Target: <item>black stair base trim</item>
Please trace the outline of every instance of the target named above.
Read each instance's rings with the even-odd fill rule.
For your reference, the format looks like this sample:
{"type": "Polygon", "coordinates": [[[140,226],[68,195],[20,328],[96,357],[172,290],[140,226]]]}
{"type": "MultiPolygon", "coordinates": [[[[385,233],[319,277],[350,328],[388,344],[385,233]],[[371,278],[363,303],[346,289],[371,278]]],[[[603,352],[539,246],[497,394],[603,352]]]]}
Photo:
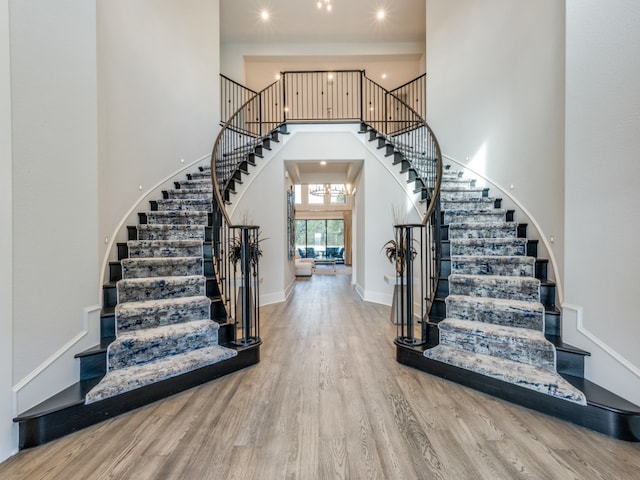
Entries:
{"type": "Polygon", "coordinates": [[[57,395],[17,417],[13,421],[19,423],[19,450],[38,446],[84,428],[199,385],[260,362],[260,344],[247,348],[238,350],[238,355],[229,359],[113,397],[87,405],[84,401],[84,395],[98,381],[77,383],[57,395]]]}
{"type": "Polygon", "coordinates": [[[496,397],[596,431],[621,440],[636,442],[640,441],[640,408],[586,380],[573,377],[565,376],[566,379],[584,392],[587,398],[587,405],[585,406],[553,397],[473,372],[427,358],[419,348],[412,348],[396,344],[396,359],[400,363],[491,395],[496,397]]]}

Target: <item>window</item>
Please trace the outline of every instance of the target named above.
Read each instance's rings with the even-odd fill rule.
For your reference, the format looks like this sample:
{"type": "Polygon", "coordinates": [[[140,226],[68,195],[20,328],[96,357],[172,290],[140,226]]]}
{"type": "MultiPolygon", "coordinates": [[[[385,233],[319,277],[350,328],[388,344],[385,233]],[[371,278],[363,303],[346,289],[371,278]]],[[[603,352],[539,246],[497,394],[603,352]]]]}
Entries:
{"type": "Polygon", "coordinates": [[[321,219],[319,220],[296,220],[295,225],[296,250],[299,255],[304,258],[311,258],[335,260],[338,262],[344,262],[344,220],[321,219]]]}
{"type": "Polygon", "coordinates": [[[302,204],[302,185],[298,184],[297,183],[294,187],[295,204],[298,205],[302,204]]]}

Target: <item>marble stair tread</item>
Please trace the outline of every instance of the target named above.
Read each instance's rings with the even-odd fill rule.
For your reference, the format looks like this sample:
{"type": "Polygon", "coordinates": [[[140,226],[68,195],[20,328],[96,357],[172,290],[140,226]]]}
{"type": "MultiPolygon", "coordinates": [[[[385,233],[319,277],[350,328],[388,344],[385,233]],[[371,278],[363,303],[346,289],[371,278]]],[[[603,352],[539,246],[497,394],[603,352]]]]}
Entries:
{"type": "Polygon", "coordinates": [[[210,318],[211,300],[205,296],[192,296],[187,297],[129,302],[116,305],[115,310],[117,332],[121,333],[146,328],[151,328],[195,320],[206,320],[210,318]]]}
{"type": "Polygon", "coordinates": [[[584,393],[565,380],[556,372],[524,364],[486,355],[470,353],[453,347],[439,345],[425,351],[424,355],[428,358],[460,368],[471,371],[548,395],[582,405],[586,405],[586,399],[584,393]]]}
{"type": "Polygon", "coordinates": [[[488,255],[507,256],[526,255],[527,239],[523,238],[455,238],[450,240],[451,256],[462,255],[477,255],[484,256],[488,255]]]}
{"type": "Polygon", "coordinates": [[[159,199],[155,201],[157,205],[158,211],[201,211],[212,212],[212,205],[210,200],[206,199],[159,199]]]}
{"type": "Polygon", "coordinates": [[[204,243],[202,240],[131,240],[127,242],[128,258],[168,257],[203,257],[204,243]]]}
{"type": "Polygon", "coordinates": [[[457,178],[451,179],[443,178],[441,184],[441,189],[454,190],[464,189],[465,190],[472,189],[476,189],[475,181],[463,178],[457,178]]]}
{"type": "Polygon", "coordinates": [[[548,341],[540,331],[481,322],[471,321],[454,318],[447,318],[439,323],[441,345],[453,347],[469,352],[497,357],[555,371],[556,365],[556,352],[553,344],[548,341]]]}
{"type": "Polygon", "coordinates": [[[188,190],[193,189],[199,190],[200,189],[207,189],[211,187],[211,178],[193,178],[190,180],[183,180],[176,182],[180,187],[181,190],[184,189],[188,190]]]}
{"type": "Polygon", "coordinates": [[[461,199],[457,200],[443,201],[441,206],[442,210],[446,211],[453,210],[451,211],[470,210],[487,210],[493,208],[496,200],[492,197],[476,197],[478,198],[461,199]]]}
{"type": "Polygon", "coordinates": [[[451,272],[454,273],[478,275],[498,275],[535,277],[535,258],[521,255],[517,256],[477,255],[451,255],[451,272]]]}
{"type": "Polygon", "coordinates": [[[85,403],[89,404],[176,376],[235,357],[238,351],[218,345],[213,345],[207,347],[160,359],[144,364],[108,372],[99,383],[88,392],[85,398],[85,403]]]}
{"type": "Polygon", "coordinates": [[[210,170],[208,171],[198,171],[190,174],[191,179],[206,179],[211,180],[211,175],[210,170]]]}
{"type": "Polygon", "coordinates": [[[196,320],[161,326],[136,330],[120,333],[107,349],[108,370],[110,371],[150,362],[155,359],[180,354],[192,350],[218,344],[218,332],[219,326],[214,320],[206,319],[204,320],[196,320]]]}
{"type": "Polygon", "coordinates": [[[448,228],[449,239],[461,239],[484,238],[493,239],[502,238],[517,238],[517,231],[518,225],[514,222],[509,222],[501,221],[499,222],[484,222],[480,223],[474,222],[457,222],[449,225],[448,228]]]}
{"type": "Polygon", "coordinates": [[[447,316],[472,321],[477,321],[515,327],[532,329],[544,332],[544,321],[545,309],[543,304],[539,302],[523,301],[479,297],[460,295],[450,295],[445,298],[447,316]]]}
{"type": "Polygon", "coordinates": [[[441,200],[446,201],[468,198],[480,197],[484,196],[484,188],[472,187],[467,188],[457,187],[441,187],[441,200]]]}
{"type": "Polygon", "coordinates": [[[200,199],[202,198],[213,199],[213,193],[212,189],[172,189],[166,191],[167,198],[172,199],[200,199]]]}
{"type": "Polygon", "coordinates": [[[116,284],[118,303],[135,301],[156,300],[164,298],[174,298],[206,295],[206,280],[205,276],[199,275],[193,276],[173,276],[152,278],[132,279],[127,279],[119,280],[116,284]]]}
{"type": "Polygon", "coordinates": [[[201,225],[208,225],[208,217],[209,213],[207,211],[173,210],[171,211],[152,211],[146,213],[147,220],[147,224],[178,224],[201,225]]]}
{"type": "Polygon", "coordinates": [[[203,257],[152,257],[150,258],[129,258],[121,260],[123,279],[140,278],[171,276],[181,276],[204,275],[204,261],[203,257]]]}
{"type": "Polygon", "coordinates": [[[451,274],[449,277],[449,293],[453,294],[514,300],[530,301],[535,302],[540,301],[540,280],[530,277],[499,276],[493,275],[479,275],[451,274]]]}
{"type": "Polygon", "coordinates": [[[197,225],[147,224],[137,225],[138,240],[184,240],[195,239],[204,241],[205,237],[205,225],[197,225]]]}
{"type": "Polygon", "coordinates": [[[446,210],[444,213],[444,224],[451,224],[457,222],[467,222],[471,221],[476,222],[485,222],[505,221],[507,212],[506,209],[501,209],[494,208],[490,209],[477,209],[455,210],[446,210]]]}

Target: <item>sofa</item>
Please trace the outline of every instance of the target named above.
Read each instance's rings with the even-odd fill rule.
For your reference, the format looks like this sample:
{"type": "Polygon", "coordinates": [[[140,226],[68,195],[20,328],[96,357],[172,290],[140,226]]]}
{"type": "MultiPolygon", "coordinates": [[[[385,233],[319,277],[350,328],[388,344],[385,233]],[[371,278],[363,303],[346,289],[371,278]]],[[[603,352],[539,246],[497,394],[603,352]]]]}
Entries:
{"type": "Polygon", "coordinates": [[[315,260],[312,258],[302,258],[298,255],[296,255],[294,260],[295,264],[295,275],[302,277],[308,277],[312,276],[313,272],[315,269],[315,260]]]}

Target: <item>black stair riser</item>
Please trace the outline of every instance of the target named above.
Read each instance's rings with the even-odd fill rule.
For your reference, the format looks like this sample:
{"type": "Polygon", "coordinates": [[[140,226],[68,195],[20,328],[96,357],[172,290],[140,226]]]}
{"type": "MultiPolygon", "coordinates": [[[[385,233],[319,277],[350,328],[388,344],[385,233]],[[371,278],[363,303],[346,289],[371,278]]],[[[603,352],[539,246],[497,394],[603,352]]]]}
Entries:
{"type": "Polygon", "coordinates": [[[548,263],[549,263],[547,259],[536,259],[535,268],[535,277],[541,280],[548,280],[548,263]]]}
{"type": "Polygon", "coordinates": [[[556,370],[561,374],[565,374],[580,377],[584,377],[584,355],[557,349],[556,360],[556,370]]]}
{"type": "Polygon", "coordinates": [[[115,318],[114,308],[103,308],[103,312],[100,317],[100,338],[102,339],[116,337],[115,318]]]}
{"type": "Polygon", "coordinates": [[[385,156],[390,156],[395,154],[395,151],[394,146],[388,143],[387,143],[384,145],[385,149],[385,156]]]}
{"type": "Polygon", "coordinates": [[[213,260],[209,258],[205,258],[204,261],[204,275],[207,276],[212,276],[215,274],[213,266],[213,260]]]}
{"type": "Polygon", "coordinates": [[[426,325],[426,345],[431,348],[439,344],[439,329],[437,323],[429,321],[426,325]]]}
{"type": "Polygon", "coordinates": [[[550,335],[557,336],[561,336],[561,316],[560,312],[554,309],[545,311],[545,334],[550,335]]]}
{"type": "Polygon", "coordinates": [[[117,242],[117,259],[120,260],[125,259],[123,258],[128,258],[129,254],[128,250],[128,246],[127,244],[123,242],[119,242],[118,244],[117,242]]]}
{"type": "Polygon", "coordinates": [[[92,355],[80,357],[80,381],[95,378],[101,379],[107,374],[107,360],[106,351],[92,355]]]}
{"type": "Polygon", "coordinates": [[[442,278],[439,278],[437,287],[436,296],[440,298],[444,298],[448,296],[449,294],[449,282],[448,278],[444,277],[440,277],[442,278]]]}
{"type": "Polygon", "coordinates": [[[122,279],[122,266],[120,261],[113,261],[109,262],[109,281],[112,282],[116,282],[122,279]]]}
{"type": "Polygon", "coordinates": [[[445,297],[435,297],[431,310],[429,314],[429,320],[432,322],[437,322],[446,318],[446,308],[445,297]]]}
{"type": "Polygon", "coordinates": [[[553,309],[556,304],[556,287],[555,283],[551,282],[541,282],[540,289],[540,302],[548,309],[553,309]]]}
{"type": "Polygon", "coordinates": [[[117,292],[115,284],[104,284],[103,287],[103,307],[114,307],[117,303],[117,292]]]}

